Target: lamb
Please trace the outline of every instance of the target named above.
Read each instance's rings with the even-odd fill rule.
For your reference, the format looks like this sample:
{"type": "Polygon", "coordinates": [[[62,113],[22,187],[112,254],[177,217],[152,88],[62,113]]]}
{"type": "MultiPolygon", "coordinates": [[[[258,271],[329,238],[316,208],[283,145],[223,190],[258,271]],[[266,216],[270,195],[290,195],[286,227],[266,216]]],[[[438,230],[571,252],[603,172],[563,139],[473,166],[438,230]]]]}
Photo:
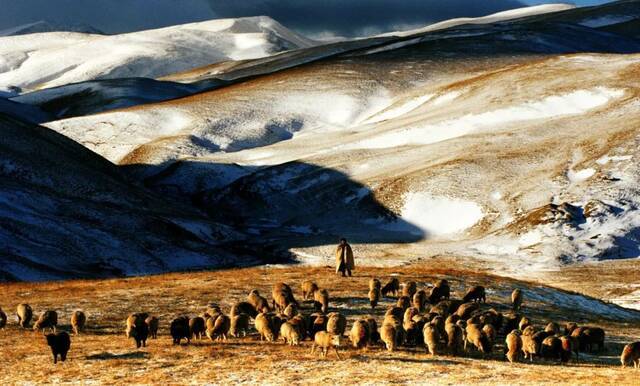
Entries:
{"type": "Polygon", "coordinates": [[[529,358],[531,362],[535,358],[533,357],[539,354],[540,348],[538,343],[533,335],[527,335],[523,334],[521,338],[522,338],[522,352],[525,359],[529,358]]]}
{"type": "Polygon", "coordinates": [[[381,290],[381,294],[386,297],[388,297],[388,295],[393,294],[393,296],[397,296],[400,286],[399,280],[397,278],[393,278],[383,286],[381,290]]]}
{"type": "Polygon", "coordinates": [[[515,312],[519,311],[521,307],[523,299],[523,294],[521,290],[517,288],[515,289],[514,289],[511,296],[512,304],[512,310],[515,312]]]}
{"type": "Polygon", "coordinates": [[[480,325],[474,324],[468,324],[466,328],[466,338],[464,348],[466,352],[468,344],[472,345],[478,350],[484,354],[491,353],[491,345],[486,335],[482,331],[480,325]]]}
{"type": "Polygon", "coordinates": [[[402,296],[407,296],[410,300],[417,291],[417,283],[414,281],[411,281],[404,283],[402,287],[402,296]]]}
{"type": "Polygon", "coordinates": [[[563,349],[562,347],[562,343],[560,339],[554,336],[547,336],[542,342],[541,346],[540,353],[543,358],[550,359],[558,359],[560,362],[562,359],[562,353],[563,349]]]}
{"type": "Polygon", "coordinates": [[[325,331],[321,331],[316,334],[314,338],[314,342],[312,346],[311,355],[315,352],[316,347],[319,347],[321,349],[322,357],[326,358],[329,348],[333,347],[335,351],[337,358],[340,359],[338,348],[341,344],[340,336],[331,334],[325,331]]]}
{"type": "Polygon", "coordinates": [[[7,323],[7,316],[5,312],[0,308],[0,330],[5,328],[7,323]]]}
{"type": "Polygon", "coordinates": [[[232,317],[236,315],[243,314],[245,314],[254,320],[258,313],[255,308],[251,303],[247,302],[239,302],[235,304],[231,308],[230,312],[230,316],[232,317]]]}
{"type": "Polygon", "coordinates": [[[281,325],[280,331],[280,335],[283,339],[285,344],[289,344],[291,346],[296,346],[300,344],[301,338],[299,329],[295,326],[289,322],[286,322],[281,325]]]}
{"type": "Polygon", "coordinates": [[[148,327],[145,321],[148,316],[146,313],[135,313],[129,315],[126,321],[126,329],[125,333],[128,338],[133,338],[136,342],[136,348],[146,347],[146,341],[148,337],[149,331],[148,327]]]}
{"type": "Polygon", "coordinates": [[[75,310],[72,314],[70,322],[75,335],[77,336],[82,330],[83,332],[86,322],[86,318],[87,320],[85,313],[79,310],[75,310]]]}
{"type": "Polygon", "coordinates": [[[319,288],[316,283],[309,280],[305,280],[302,284],[302,288],[303,298],[304,300],[308,300],[313,299],[315,292],[319,290],[319,288]]]}
{"type": "Polygon", "coordinates": [[[189,320],[189,333],[190,338],[198,340],[202,339],[203,335],[205,334],[206,328],[205,322],[204,318],[200,317],[194,317],[189,320]]]}
{"type": "Polygon", "coordinates": [[[558,324],[554,322],[551,322],[547,324],[544,331],[548,333],[550,335],[555,335],[560,333],[560,328],[558,324]]]}
{"type": "Polygon", "coordinates": [[[242,313],[240,314],[231,316],[231,322],[230,327],[229,334],[234,337],[239,338],[242,333],[242,336],[246,336],[249,330],[249,315],[242,313]]]}
{"type": "Polygon", "coordinates": [[[368,322],[365,320],[356,320],[353,325],[350,332],[350,339],[354,348],[359,349],[366,347],[370,339],[370,331],[368,322]]]}
{"type": "Polygon", "coordinates": [[[384,342],[385,346],[388,351],[393,351],[396,349],[397,335],[396,337],[397,331],[393,324],[389,323],[383,323],[380,332],[380,339],[384,342]]]}
{"type": "Polygon", "coordinates": [[[346,329],[346,318],[342,314],[335,312],[328,314],[328,318],[326,331],[334,335],[343,335],[346,329]]]}
{"type": "Polygon", "coordinates": [[[632,364],[634,368],[640,368],[640,342],[635,342],[628,344],[624,347],[620,358],[622,367],[631,366],[632,364]]]}
{"type": "Polygon", "coordinates": [[[486,303],[486,292],[484,287],[482,286],[474,286],[469,289],[463,298],[464,303],[465,302],[482,302],[486,303]]]}
{"type": "Polygon", "coordinates": [[[266,298],[262,297],[257,290],[253,289],[248,296],[248,302],[255,308],[256,312],[261,313],[261,312],[266,313],[270,311],[269,304],[266,298]]]}
{"type": "Polygon", "coordinates": [[[447,334],[447,346],[449,351],[452,355],[456,355],[460,354],[463,350],[464,340],[464,332],[462,328],[454,323],[445,323],[445,331],[447,334]]]}
{"type": "Polygon", "coordinates": [[[23,303],[24,304],[19,304],[17,307],[17,313],[18,321],[19,325],[23,328],[28,328],[31,320],[33,316],[33,312],[31,306],[23,303]]]}
{"type": "Polygon", "coordinates": [[[519,335],[517,331],[511,331],[506,337],[505,341],[507,349],[506,356],[510,363],[518,362],[520,354],[522,350],[522,346],[523,344],[521,336],[519,335]]]}
{"type": "Polygon", "coordinates": [[[155,316],[150,316],[145,319],[145,323],[146,323],[148,327],[149,333],[152,339],[157,339],[157,335],[159,326],[159,319],[155,316]]]}
{"type": "Polygon", "coordinates": [[[42,313],[38,319],[34,324],[33,329],[34,331],[41,330],[44,334],[44,330],[48,328],[54,333],[56,332],[56,328],[58,320],[58,316],[56,311],[49,310],[42,313]]]}
{"type": "Polygon", "coordinates": [[[413,306],[421,312],[425,312],[425,304],[427,301],[427,295],[425,291],[423,290],[419,290],[413,295],[412,302],[413,306]]]}
{"type": "Polygon", "coordinates": [[[213,324],[207,324],[206,335],[210,340],[222,340],[226,341],[230,328],[231,323],[230,318],[226,315],[222,314],[217,318],[213,324]]]}
{"type": "MultiPolygon", "coordinates": [[[[191,338],[190,321],[188,317],[184,316],[180,316],[171,321],[170,327],[170,333],[172,337],[173,341],[173,345],[180,345],[182,339],[186,340],[189,345],[191,338]]],[[[208,321],[210,321],[214,318],[209,318],[208,321]]]]}
{"type": "Polygon", "coordinates": [[[61,332],[49,334],[46,335],[46,339],[48,346],[50,346],[52,352],[54,364],[57,364],[58,357],[59,355],[62,362],[66,361],[68,351],[70,350],[71,342],[70,336],[67,332],[61,331],[61,332]]]}
{"type": "Polygon", "coordinates": [[[275,340],[275,336],[272,328],[272,324],[270,319],[268,315],[264,313],[257,314],[254,324],[256,329],[260,335],[261,341],[265,340],[269,342],[273,342],[275,340]]]}
{"type": "Polygon", "coordinates": [[[380,297],[380,289],[378,288],[372,288],[374,289],[370,289],[368,295],[370,303],[372,309],[375,309],[379,301],[380,297]]]}
{"type": "Polygon", "coordinates": [[[328,313],[329,294],[327,290],[326,289],[322,289],[315,292],[314,297],[314,306],[316,310],[316,311],[320,311],[324,313],[328,313]]]}
{"type": "Polygon", "coordinates": [[[423,335],[424,343],[428,353],[432,355],[437,355],[439,352],[439,338],[440,334],[436,327],[432,323],[427,323],[423,328],[423,335]]]}

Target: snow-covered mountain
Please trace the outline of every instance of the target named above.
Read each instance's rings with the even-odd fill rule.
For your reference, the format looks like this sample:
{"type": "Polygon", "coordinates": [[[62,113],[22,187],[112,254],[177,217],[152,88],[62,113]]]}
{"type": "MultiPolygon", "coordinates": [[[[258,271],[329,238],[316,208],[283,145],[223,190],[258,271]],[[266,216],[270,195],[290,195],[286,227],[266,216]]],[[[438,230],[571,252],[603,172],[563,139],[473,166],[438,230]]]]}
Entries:
{"type": "Polygon", "coordinates": [[[110,36],[67,32],[56,32],[0,37],[0,89],[18,88],[24,91],[58,86],[88,80],[128,77],[157,77],[220,61],[256,58],[270,55],[277,52],[311,46],[313,42],[287,29],[268,17],[252,17],[236,19],[221,19],[138,32],[110,36]]]}
{"type": "Polygon", "coordinates": [[[53,23],[43,20],[35,22],[21,25],[2,30],[0,30],[0,36],[11,36],[49,32],[75,32],[91,34],[104,34],[103,32],[89,25],[81,24],[65,24],[53,23]]]}

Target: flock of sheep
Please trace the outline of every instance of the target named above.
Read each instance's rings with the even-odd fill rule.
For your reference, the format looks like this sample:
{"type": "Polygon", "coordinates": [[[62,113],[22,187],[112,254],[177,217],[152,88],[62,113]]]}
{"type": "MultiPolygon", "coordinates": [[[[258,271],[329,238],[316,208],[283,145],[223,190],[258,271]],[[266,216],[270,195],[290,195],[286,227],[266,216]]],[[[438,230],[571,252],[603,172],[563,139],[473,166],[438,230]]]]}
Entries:
{"type": "MultiPolygon", "coordinates": [[[[372,316],[353,321],[348,337],[351,345],[357,349],[380,344],[392,352],[400,346],[416,347],[421,346],[432,355],[460,355],[475,350],[485,355],[492,352],[499,336],[504,336],[506,358],[511,362],[538,357],[566,363],[574,356],[577,362],[580,352],[605,349],[605,331],[597,327],[579,326],[575,323],[567,323],[562,331],[558,323],[550,322],[542,329],[533,325],[527,317],[519,314],[524,296],[520,288],[512,292],[512,311],[504,314],[492,308],[480,307],[480,303],[487,303],[485,287],[475,286],[469,289],[462,299],[452,299],[448,280],[440,280],[427,290],[418,290],[416,282],[411,281],[401,284],[397,278],[392,278],[383,287],[379,279],[370,279],[368,296],[371,308],[377,307],[381,297],[397,297],[396,305],[388,308],[380,327],[372,316]]],[[[273,286],[271,303],[255,289],[250,292],[246,300],[233,305],[228,315],[223,313],[218,305],[210,305],[199,317],[180,316],[171,321],[169,329],[174,344],[179,345],[182,340],[201,339],[205,336],[212,340],[226,340],[230,337],[244,337],[249,333],[251,319],[262,341],[274,342],[281,338],[285,344],[298,345],[308,337],[313,341],[312,353],[319,348],[324,358],[332,348],[339,358],[338,348],[346,346],[347,318],[339,312],[329,312],[329,291],[319,288],[313,281],[302,282],[302,300],[313,300],[315,312],[305,315],[290,286],[280,282],[273,286]]],[[[33,324],[33,330],[53,330],[45,336],[56,363],[59,355],[63,362],[72,344],[68,333],[63,331],[55,332],[59,317],[55,311],[47,310],[33,324]]],[[[146,346],[147,338],[156,339],[160,322],[157,317],[146,313],[134,313],[127,317],[125,335],[134,339],[138,348],[146,346]]],[[[622,366],[640,367],[640,341],[625,346],[621,355],[622,366]]],[[[25,303],[17,307],[18,325],[27,329],[33,317],[33,309],[25,303]]],[[[75,311],[71,316],[71,327],[76,335],[83,331],[87,318],[83,311],[75,311]]],[[[6,326],[7,316],[0,308],[0,330],[6,326]]]]}

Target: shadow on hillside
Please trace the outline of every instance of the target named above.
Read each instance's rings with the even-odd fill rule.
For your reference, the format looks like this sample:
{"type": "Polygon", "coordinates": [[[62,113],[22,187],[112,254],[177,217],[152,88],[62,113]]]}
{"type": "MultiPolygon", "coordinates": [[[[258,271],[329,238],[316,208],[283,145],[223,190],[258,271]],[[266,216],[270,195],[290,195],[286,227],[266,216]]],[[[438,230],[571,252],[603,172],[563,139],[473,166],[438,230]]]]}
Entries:
{"type": "MultiPolygon", "coordinates": [[[[295,161],[278,165],[261,167],[188,161],[177,161],[158,165],[136,164],[121,166],[123,171],[160,195],[191,204],[207,214],[213,221],[232,226],[249,235],[249,239],[263,245],[279,245],[287,248],[316,246],[336,243],[339,237],[345,237],[355,243],[401,243],[414,242],[428,237],[422,229],[400,218],[375,197],[370,188],[352,179],[346,174],[340,171],[312,164],[295,161]]],[[[381,191],[376,193],[388,195],[390,200],[399,200],[390,192],[381,191]]]]}
{"type": "Polygon", "coordinates": [[[103,352],[95,354],[87,355],[85,359],[92,360],[109,360],[132,359],[140,359],[149,358],[149,353],[145,352],[138,351],[134,352],[130,352],[119,354],[112,353],[108,352],[103,352]]]}

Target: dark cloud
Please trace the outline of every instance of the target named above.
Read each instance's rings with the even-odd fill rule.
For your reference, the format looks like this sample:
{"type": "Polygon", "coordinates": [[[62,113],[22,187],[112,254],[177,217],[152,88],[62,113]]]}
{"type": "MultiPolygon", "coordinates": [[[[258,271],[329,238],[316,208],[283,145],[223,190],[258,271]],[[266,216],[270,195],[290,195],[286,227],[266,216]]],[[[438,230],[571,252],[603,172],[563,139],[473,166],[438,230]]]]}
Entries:
{"type": "Polygon", "coordinates": [[[518,0],[207,0],[215,14],[221,17],[232,17],[266,15],[271,17],[288,27],[307,34],[316,35],[325,33],[346,36],[356,36],[389,31],[404,27],[414,27],[451,18],[465,16],[473,17],[485,15],[503,10],[527,6],[518,0]]]}

